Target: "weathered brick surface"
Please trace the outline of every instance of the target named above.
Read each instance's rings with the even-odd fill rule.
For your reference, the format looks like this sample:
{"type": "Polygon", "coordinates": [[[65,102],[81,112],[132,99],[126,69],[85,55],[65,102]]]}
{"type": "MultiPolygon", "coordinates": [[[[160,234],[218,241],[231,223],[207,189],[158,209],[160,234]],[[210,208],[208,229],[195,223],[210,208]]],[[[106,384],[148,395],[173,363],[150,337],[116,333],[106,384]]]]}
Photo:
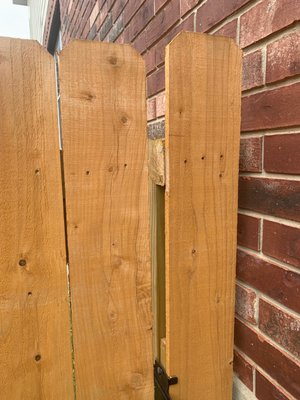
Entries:
{"type": "Polygon", "coordinates": [[[182,16],[186,14],[188,12],[195,6],[200,3],[201,3],[202,0],[178,0],[180,3],[180,15],[182,16]]]}
{"type": "Polygon", "coordinates": [[[156,113],[157,117],[160,117],[165,115],[165,93],[160,93],[156,98],[156,113]]]}
{"type": "Polygon", "coordinates": [[[156,118],[156,100],[157,99],[153,98],[147,101],[147,119],[148,121],[152,120],[156,118]]]}
{"type": "Polygon", "coordinates": [[[277,223],[270,221],[265,220],[263,224],[263,244],[262,249],[264,253],[270,256],[286,263],[294,266],[300,268],[300,229],[277,223]]]}
{"type": "Polygon", "coordinates": [[[272,384],[270,380],[269,380],[258,371],[256,371],[256,395],[257,399],[262,400],[291,400],[291,399],[290,395],[289,397],[285,396],[281,390],[277,387],[272,384]]]}
{"type": "Polygon", "coordinates": [[[242,87],[243,90],[247,90],[256,87],[262,86],[264,82],[263,81],[262,57],[261,49],[256,51],[248,54],[243,57],[243,64],[242,87]]]}
{"type": "Polygon", "coordinates": [[[125,25],[127,25],[133,16],[138,10],[144,1],[145,0],[131,0],[129,1],[128,1],[127,5],[124,10],[124,21],[125,25]]]}
{"type": "Polygon", "coordinates": [[[237,240],[240,245],[250,248],[254,250],[259,250],[259,241],[260,223],[260,219],[250,216],[239,214],[238,217],[237,240]]]}
{"type": "Polygon", "coordinates": [[[148,137],[151,139],[157,139],[164,138],[165,136],[165,121],[163,120],[157,122],[149,124],[148,127],[148,137]]]}
{"type": "Polygon", "coordinates": [[[163,36],[165,32],[169,29],[179,20],[180,16],[180,2],[177,0],[171,0],[165,7],[161,9],[161,10],[150,23],[146,29],[146,43],[148,48],[151,45],[161,37],[163,36]]]}
{"type": "Polygon", "coordinates": [[[235,349],[234,354],[234,361],[233,365],[234,371],[237,375],[240,380],[252,391],[253,389],[253,368],[251,364],[247,362],[243,356],[237,351],[235,349]]]}
{"type": "Polygon", "coordinates": [[[148,97],[152,96],[157,93],[165,89],[165,82],[164,67],[162,67],[150,75],[147,79],[147,93],[148,97]]]}
{"type": "Polygon", "coordinates": [[[264,167],[265,171],[270,172],[276,173],[295,174],[300,174],[300,133],[296,134],[270,135],[265,136],[264,143],[264,167]]]}
{"type": "Polygon", "coordinates": [[[263,260],[257,256],[251,255],[239,250],[237,260],[237,275],[238,279],[252,286],[261,292],[271,297],[275,300],[289,308],[299,313],[300,313],[300,274],[285,269],[263,260]]]}
{"type": "Polygon", "coordinates": [[[146,0],[145,2],[137,12],[132,19],[129,25],[128,30],[128,41],[132,41],[143,29],[152,18],[154,15],[154,0],[146,0]]]}
{"type": "Polygon", "coordinates": [[[262,299],[260,299],[259,306],[259,328],[266,334],[276,342],[292,353],[295,356],[300,359],[300,317],[297,318],[287,313],[281,309],[277,307],[262,299]]]}
{"type": "Polygon", "coordinates": [[[240,177],[239,184],[239,207],[246,209],[256,211],[275,216],[289,219],[297,221],[300,221],[300,181],[279,179],[257,178],[245,176],[247,177],[240,177]]]}
{"type": "Polygon", "coordinates": [[[238,10],[241,7],[248,3],[251,0],[219,0],[217,1],[213,0],[209,0],[200,7],[197,12],[196,29],[200,32],[205,32],[234,12],[238,10]]]}
{"type": "Polygon", "coordinates": [[[255,362],[283,387],[295,397],[300,399],[300,383],[299,379],[300,373],[300,364],[296,363],[292,359],[269,343],[263,336],[259,335],[240,321],[236,319],[235,330],[235,342],[238,348],[255,362]]]}
{"type": "Polygon", "coordinates": [[[112,7],[112,12],[113,24],[116,21],[126,5],[128,1],[129,0],[119,0],[115,2],[113,8],[112,7]]]}
{"type": "Polygon", "coordinates": [[[299,111],[300,105],[300,83],[295,84],[251,95],[243,98],[242,103],[242,131],[252,131],[264,129],[290,127],[300,125],[300,115],[299,111]]]}
{"type": "Polygon", "coordinates": [[[292,24],[300,19],[300,13],[299,0],[265,0],[259,3],[241,16],[241,20],[240,43],[243,48],[266,37],[277,31],[292,24]]]}
{"type": "Polygon", "coordinates": [[[157,13],[165,4],[168,0],[155,0],[155,13],[157,13]]]}
{"type": "Polygon", "coordinates": [[[179,32],[184,31],[193,31],[194,21],[194,15],[192,15],[187,18],[179,25],[176,26],[172,29],[156,44],[155,49],[156,64],[157,66],[165,62],[165,48],[170,42],[179,32]]]}
{"type": "Polygon", "coordinates": [[[234,39],[236,42],[237,36],[237,19],[234,19],[226,24],[221,28],[214,33],[216,35],[225,36],[234,39]]]}
{"type": "MultiPolygon", "coordinates": [[[[300,73],[300,31],[296,31],[291,34],[280,39],[272,43],[267,46],[267,56],[266,77],[266,81],[269,83],[277,81],[294,76],[299,75],[300,73]]],[[[299,6],[300,9],[300,3],[299,6]]]]}
{"type": "Polygon", "coordinates": [[[257,303],[256,294],[254,291],[239,284],[236,284],[236,314],[243,319],[253,324],[257,324],[256,311],[257,303]]]}
{"type": "Polygon", "coordinates": [[[152,48],[144,54],[144,57],[146,69],[146,73],[147,75],[151,72],[155,70],[156,66],[155,57],[155,48],[152,48]]]}
{"type": "Polygon", "coordinates": [[[262,156],[261,152],[262,146],[262,137],[255,137],[253,138],[244,138],[246,139],[241,138],[240,143],[240,149],[239,170],[242,172],[261,172],[262,168],[262,156]]]}

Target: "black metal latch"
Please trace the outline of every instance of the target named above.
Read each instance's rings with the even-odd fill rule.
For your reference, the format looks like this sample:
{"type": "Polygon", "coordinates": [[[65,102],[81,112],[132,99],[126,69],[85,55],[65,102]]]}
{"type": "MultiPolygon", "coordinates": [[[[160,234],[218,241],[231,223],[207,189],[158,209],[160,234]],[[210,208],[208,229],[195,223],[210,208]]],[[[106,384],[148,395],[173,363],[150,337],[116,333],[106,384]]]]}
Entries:
{"type": "Polygon", "coordinates": [[[178,383],[178,378],[175,376],[169,377],[166,372],[164,368],[157,359],[154,365],[154,373],[155,395],[155,400],[172,400],[169,394],[169,385],[173,385],[178,383]]]}

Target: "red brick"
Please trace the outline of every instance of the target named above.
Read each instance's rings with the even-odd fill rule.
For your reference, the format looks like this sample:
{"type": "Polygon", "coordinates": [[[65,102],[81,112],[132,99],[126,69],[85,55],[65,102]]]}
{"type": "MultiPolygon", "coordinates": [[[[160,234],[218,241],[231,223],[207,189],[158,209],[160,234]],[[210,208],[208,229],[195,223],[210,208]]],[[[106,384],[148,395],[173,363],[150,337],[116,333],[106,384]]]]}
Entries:
{"type": "Polygon", "coordinates": [[[251,255],[239,250],[237,260],[237,277],[242,281],[252,286],[263,293],[271,297],[275,300],[300,314],[300,274],[290,271],[265,261],[258,257],[251,255]]]}
{"type": "Polygon", "coordinates": [[[161,37],[163,36],[165,32],[171,28],[180,18],[180,2],[177,0],[171,0],[155,17],[149,24],[146,29],[146,39],[147,47],[149,47],[161,37]]]}
{"type": "Polygon", "coordinates": [[[108,14],[108,11],[107,4],[105,3],[100,12],[97,18],[95,23],[96,25],[97,31],[101,28],[108,14]]]}
{"type": "Polygon", "coordinates": [[[259,241],[260,223],[260,219],[250,216],[239,214],[238,217],[237,240],[240,245],[256,250],[259,250],[259,241]]]}
{"type": "Polygon", "coordinates": [[[117,20],[122,11],[126,5],[128,1],[129,0],[119,0],[115,2],[114,5],[112,9],[112,13],[113,23],[117,20]]]}
{"type": "Polygon", "coordinates": [[[264,300],[260,298],[259,307],[259,328],[272,339],[279,344],[289,351],[294,355],[300,359],[300,317],[297,318],[285,312],[281,309],[272,305],[264,300]]]}
{"type": "Polygon", "coordinates": [[[146,69],[146,73],[147,75],[151,72],[155,70],[156,65],[155,58],[155,48],[152,48],[144,54],[144,57],[146,69]]]}
{"type": "Polygon", "coordinates": [[[286,263],[294,266],[300,268],[300,229],[277,223],[270,221],[265,220],[263,227],[263,241],[262,252],[270,256],[286,263]]]}
{"type": "Polygon", "coordinates": [[[196,25],[196,30],[200,32],[205,32],[214,26],[218,23],[226,18],[243,6],[251,0],[208,0],[197,10],[196,25]]]}
{"type": "Polygon", "coordinates": [[[236,42],[237,34],[237,19],[234,19],[226,24],[221,28],[214,33],[214,35],[216,35],[225,36],[234,39],[236,42]]]}
{"type": "Polygon", "coordinates": [[[153,99],[147,100],[147,119],[148,121],[152,120],[156,118],[156,100],[154,97],[153,99]]]}
{"type": "Polygon", "coordinates": [[[240,208],[256,211],[266,214],[298,221],[300,221],[300,181],[279,179],[259,178],[246,176],[240,177],[239,184],[239,204],[240,208]]]}
{"type": "Polygon", "coordinates": [[[179,32],[184,31],[193,31],[194,23],[194,15],[191,15],[183,21],[180,25],[176,26],[169,32],[159,41],[155,47],[156,57],[156,64],[157,66],[163,63],[164,63],[165,55],[165,48],[169,43],[179,32]]]}
{"type": "Polygon", "coordinates": [[[155,13],[157,13],[160,9],[161,8],[163,7],[168,0],[155,0],[155,13]]]}
{"type": "Polygon", "coordinates": [[[235,330],[235,343],[237,347],[263,369],[284,388],[294,396],[300,399],[300,365],[294,361],[285,354],[274,347],[261,335],[259,335],[240,321],[236,319],[235,330]]]}
{"type": "Polygon", "coordinates": [[[262,156],[261,152],[262,144],[262,137],[256,137],[254,138],[249,138],[241,139],[240,144],[240,149],[239,170],[242,172],[261,172],[262,168],[262,156]]]}
{"type": "Polygon", "coordinates": [[[243,356],[237,351],[234,351],[234,359],[233,368],[239,379],[252,391],[253,389],[253,368],[251,364],[247,362],[243,356]]]}
{"type": "Polygon", "coordinates": [[[273,135],[265,136],[264,141],[264,167],[265,171],[270,172],[279,173],[296,174],[300,174],[300,134],[278,135],[273,135]]]}
{"type": "Polygon", "coordinates": [[[156,98],[156,111],[157,117],[161,117],[165,115],[165,93],[160,93],[156,98]]]}
{"type": "Polygon", "coordinates": [[[149,97],[165,89],[165,72],[164,67],[163,67],[151,74],[147,79],[147,97],[149,97]]]}
{"type": "Polygon", "coordinates": [[[124,24],[127,25],[130,20],[133,16],[138,10],[139,8],[145,0],[129,0],[124,10],[124,24]]]}
{"type": "Polygon", "coordinates": [[[100,3],[96,2],[92,11],[89,19],[90,21],[90,25],[91,27],[94,23],[97,17],[100,10],[99,8],[99,4],[100,3]]]}
{"type": "MultiPolygon", "coordinates": [[[[132,44],[133,47],[141,54],[143,54],[147,48],[146,41],[146,30],[143,30],[139,35],[134,41],[132,44]]],[[[125,33],[124,39],[126,43],[129,43],[129,38],[127,34],[128,31],[129,33],[129,28],[126,28],[126,35],[125,33]]]]}
{"type": "Polygon", "coordinates": [[[262,86],[263,84],[262,58],[262,53],[260,49],[256,51],[248,54],[243,57],[243,65],[242,86],[242,90],[247,90],[256,87],[262,86]]]}
{"type": "MultiPolygon", "coordinates": [[[[298,31],[293,33],[274,42],[267,46],[267,55],[266,78],[267,83],[278,81],[287,78],[298,75],[300,74],[300,31],[298,31]]],[[[300,7],[300,4],[297,6],[300,7]]]]}
{"type": "Polygon", "coordinates": [[[296,83],[296,84],[272,90],[266,91],[245,97],[242,100],[242,131],[251,131],[265,129],[290,127],[300,125],[300,115],[299,111],[300,107],[300,83],[296,83]]]}
{"type": "Polygon", "coordinates": [[[130,22],[128,29],[129,40],[131,41],[141,32],[151,19],[154,15],[154,0],[146,0],[145,2],[134,16],[130,22]]]}
{"type": "Polygon", "coordinates": [[[237,315],[247,321],[253,324],[257,324],[256,313],[256,295],[254,291],[250,289],[243,286],[237,284],[236,287],[236,303],[235,310],[237,315]]]}
{"type": "Polygon", "coordinates": [[[290,25],[299,20],[300,16],[300,9],[299,0],[265,0],[258,4],[241,16],[240,45],[245,47],[266,37],[273,33],[290,25]]]}
{"type": "Polygon", "coordinates": [[[286,397],[279,388],[273,385],[270,380],[269,380],[265,377],[258,371],[256,371],[256,396],[258,400],[289,400],[292,398],[290,397],[286,397]]]}
{"type": "Polygon", "coordinates": [[[201,0],[179,0],[180,2],[180,15],[182,16],[184,15],[195,7],[197,4],[201,2],[201,0]]]}

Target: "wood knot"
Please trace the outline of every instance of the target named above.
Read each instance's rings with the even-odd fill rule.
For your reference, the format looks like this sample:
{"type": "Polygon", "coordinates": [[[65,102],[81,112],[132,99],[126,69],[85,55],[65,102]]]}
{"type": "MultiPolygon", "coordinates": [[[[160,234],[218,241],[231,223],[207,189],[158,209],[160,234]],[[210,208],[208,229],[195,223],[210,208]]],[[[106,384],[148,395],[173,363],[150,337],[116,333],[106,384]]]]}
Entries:
{"type": "Polygon", "coordinates": [[[115,65],[117,64],[117,57],[115,56],[110,56],[112,57],[108,57],[110,58],[108,59],[110,64],[115,65]]]}

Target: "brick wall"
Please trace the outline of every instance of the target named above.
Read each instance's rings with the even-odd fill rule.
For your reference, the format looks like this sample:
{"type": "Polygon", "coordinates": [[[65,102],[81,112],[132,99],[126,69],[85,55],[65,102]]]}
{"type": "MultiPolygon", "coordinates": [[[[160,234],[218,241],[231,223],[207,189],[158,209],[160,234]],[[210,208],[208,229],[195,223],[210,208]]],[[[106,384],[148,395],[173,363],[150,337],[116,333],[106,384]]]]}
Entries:
{"type": "MultiPolygon", "coordinates": [[[[74,38],[131,43],[143,56],[146,62],[147,78],[149,135],[161,138],[164,134],[164,48],[180,30],[204,32],[228,36],[234,39],[244,51],[239,203],[236,321],[235,336],[235,357],[234,368],[238,379],[260,400],[300,399],[300,163],[300,0],[99,0],[60,0],[63,46],[74,38]]],[[[50,23],[46,23],[45,37],[47,41],[50,23]]]]}

